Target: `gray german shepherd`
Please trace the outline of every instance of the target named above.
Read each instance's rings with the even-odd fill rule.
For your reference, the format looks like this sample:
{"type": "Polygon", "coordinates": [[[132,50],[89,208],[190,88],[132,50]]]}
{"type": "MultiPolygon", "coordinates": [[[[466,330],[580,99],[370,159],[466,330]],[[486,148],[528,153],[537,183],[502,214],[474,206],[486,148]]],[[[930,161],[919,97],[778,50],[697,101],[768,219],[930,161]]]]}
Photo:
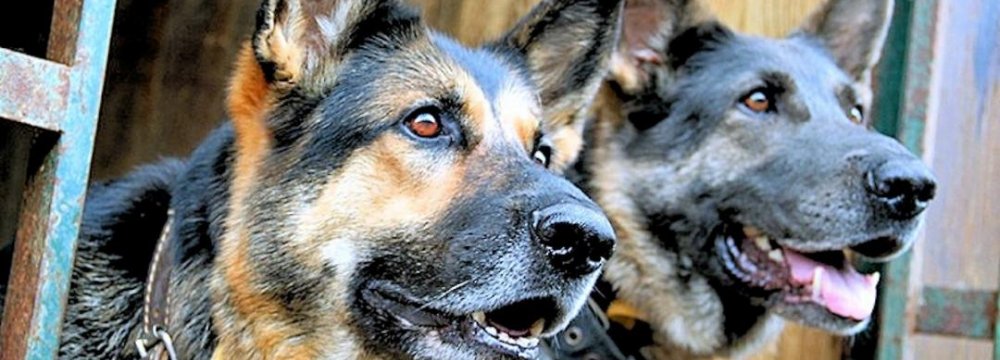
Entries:
{"type": "Polygon", "coordinates": [[[717,22],[692,0],[629,0],[626,4],[623,40],[609,80],[599,96],[585,152],[577,166],[577,181],[603,208],[611,218],[619,238],[619,248],[606,267],[605,277],[618,301],[631,307],[636,317],[648,323],[653,344],[641,352],[652,358],[744,355],[777,336],[785,319],[844,335],[855,334],[867,325],[875,305],[878,274],[860,274],[848,260],[854,255],[885,262],[911,245],[923,211],[936,192],[930,170],[896,141],[873,131],[865,115],[873,100],[869,76],[880,55],[893,6],[890,0],[832,0],[786,39],[768,39],[735,33],[717,22]]]}

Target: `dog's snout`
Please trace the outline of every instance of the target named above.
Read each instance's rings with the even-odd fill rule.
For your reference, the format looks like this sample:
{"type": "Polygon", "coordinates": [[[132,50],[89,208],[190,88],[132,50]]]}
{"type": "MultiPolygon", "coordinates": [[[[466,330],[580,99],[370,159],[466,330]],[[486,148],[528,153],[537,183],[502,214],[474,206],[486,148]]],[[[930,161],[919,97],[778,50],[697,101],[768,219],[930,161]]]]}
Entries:
{"type": "Polygon", "coordinates": [[[548,258],[554,267],[571,275],[586,275],[598,270],[603,262],[611,256],[616,241],[613,229],[610,223],[604,215],[598,211],[584,206],[568,204],[559,204],[541,210],[535,213],[534,231],[548,258]]]}
{"type": "Polygon", "coordinates": [[[936,183],[928,168],[917,160],[910,161],[890,161],[883,164],[866,174],[866,187],[869,193],[874,194],[877,200],[885,204],[889,216],[898,219],[910,219],[921,213],[926,208],[929,201],[935,196],[936,188],[936,183]]]}

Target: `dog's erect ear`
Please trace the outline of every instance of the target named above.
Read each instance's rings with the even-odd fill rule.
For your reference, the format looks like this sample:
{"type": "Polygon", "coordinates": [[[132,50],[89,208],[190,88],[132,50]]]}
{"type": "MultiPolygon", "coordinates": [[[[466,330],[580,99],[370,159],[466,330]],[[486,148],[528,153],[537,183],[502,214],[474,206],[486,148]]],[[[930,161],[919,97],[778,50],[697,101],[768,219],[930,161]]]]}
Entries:
{"type": "Polygon", "coordinates": [[[321,87],[324,75],[339,62],[346,53],[369,37],[375,36],[382,32],[395,31],[394,20],[404,24],[419,21],[413,13],[394,0],[264,0],[257,14],[256,30],[252,38],[253,52],[267,80],[275,85],[299,85],[307,90],[321,87]]]}
{"type": "MultiPolygon", "coordinates": [[[[622,38],[612,65],[612,78],[624,90],[628,92],[637,91],[646,85],[654,68],[666,64],[674,64],[680,62],[670,54],[676,50],[686,57],[691,53],[691,48],[669,49],[673,39],[686,32],[691,36],[705,33],[705,31],[690,31],[703,23],[713,22],[714,18],[695,0],[626,0],[622,38]]],[[[695,39],[688,36],[678,45],[693,45],[690,41],[695,39]]]]}
{"type": "Polygon", "coordinates": [[[228,100],[229,113],[240,138],[266,139],[265,132],[264,115],[277,99],[293,89],[304,95],[321,93],[337,79],[335,72],[339,64],[349,52],[360,47],[371,39],[383,39],[382,43],[397,41],[419,33],[411,30],[422,27],[418,13],[396,0],[264,0],[258,11],[256,30],[239,55],[230,85],[228,100]]]}
{"type": "Polygon", "coordinates": [[[816,37],[830,50],[838,65],[857,81],[865,84],[869,83],[871,70],[880,58],[893,10],[893,0],[829,0],[826,4],[804,24],[798,33],[816,37]]]}
{"type": "Polygon", "coordinates": [[[558,162],[563,164],[573,160],[582,145],[583,117],[606,74],[618,38],[622,0],[545,0],[537,6],[495,44],[491,47],[513,51],[523,58],[540,93],[546,128],[556,143],[557,151],[570,158],[562,157],[558,162]]]}

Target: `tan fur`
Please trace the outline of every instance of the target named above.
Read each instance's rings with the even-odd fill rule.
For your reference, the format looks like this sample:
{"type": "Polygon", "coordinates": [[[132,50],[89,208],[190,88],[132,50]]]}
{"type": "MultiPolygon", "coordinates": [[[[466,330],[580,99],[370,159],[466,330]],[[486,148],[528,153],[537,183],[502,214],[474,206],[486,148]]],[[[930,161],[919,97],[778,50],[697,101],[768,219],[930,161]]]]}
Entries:
{"type": "MultiPolygon", "coordinates": [[[[614,285],[620,299],[637,309],[658,336],[653,339],[660,345],[646,350],[656,354],[655,359],[677,359],[710,358],[718,348],[723,347],[722,310],[718,305],[717,296],[704,279],[693,279],[683,284],[676,281],[677,263],[689,260],[670,255],[659,247],[658,243],[644,226],[645,219],[627,193],[630,188],[630,176],[641,176],[642,170],[635,168],[636,164],[625,164],[618,160],[626,158],[621,147],[610,137],[624,121],[618,97],[605,86],[595,103],[595,115],[599,120],[594,124],[589,167],[602,169],[593,173],[591,184],[595,189],[591,194],[611,220],[619,240],[616,252],[605,268],[605,279],[614,285]],[[689,345],[683,348],[676,345],[677,338],[689,345]]],[[[781,321],[775,316],[753,331],[762,334],[777,334],[781,328],[781,321]]],[[[733,349],[731,355],[741,356],[760,344],[740,344],[733,349]]],[[[705,163],[735,155],[703,151],[710,156],[700,160],[705,163]]],[[[698,172],[697,160],[694,165],[677,173],[698,172]]],[[[751,168],[755,163],[751,158],[745,158],[745,168],[751,168]]],[[[754,339],[768,339],[772,336],[750,336],[754,339]]],[[[739,176],[739,169],[733,169],[734,176],[739,176]]]]}

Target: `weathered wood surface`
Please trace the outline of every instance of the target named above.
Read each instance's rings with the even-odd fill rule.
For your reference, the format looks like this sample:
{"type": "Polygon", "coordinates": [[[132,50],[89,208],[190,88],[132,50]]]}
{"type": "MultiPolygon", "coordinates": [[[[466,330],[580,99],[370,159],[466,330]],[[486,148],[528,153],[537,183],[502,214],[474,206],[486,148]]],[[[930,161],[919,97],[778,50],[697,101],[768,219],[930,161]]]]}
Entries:
{"type": "MultiPolygon", "coordinates": [[[[916,250],[913,277],[918,286],[933,286],[964,290],[995,290],[1000,282],[1000,205],[1000,88],[1000,2],[993,0],[938,0],[939,6],[929,121],[926,128],[925,157],[931,164],[938,178],[938,197],[928,210],[925,235],[916,250]]],[[[913,359],[988,359],[994,350],[989,340],[974,340],[916,334],[911,340],[913,359]]]]}

